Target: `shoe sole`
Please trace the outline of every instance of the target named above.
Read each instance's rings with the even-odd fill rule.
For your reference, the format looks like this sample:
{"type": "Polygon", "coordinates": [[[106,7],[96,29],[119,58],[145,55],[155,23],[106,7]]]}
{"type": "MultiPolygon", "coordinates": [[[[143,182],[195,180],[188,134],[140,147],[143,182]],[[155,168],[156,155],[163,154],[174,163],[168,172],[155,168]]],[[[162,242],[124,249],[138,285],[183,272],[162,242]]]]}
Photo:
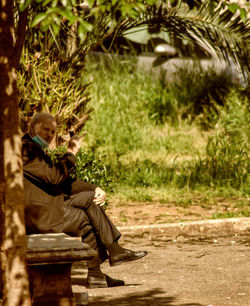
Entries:
{"type": "Polygon", "coordinates": [[[108,285],[106,284],[94,284],[90,285],[88,284],[87,283],[86,288],[90,289],[103,288],[108,288],[108,285]]]}
{"type": "Polygon", "coordinates": [[[143,255],[134,259],[122,260],[115,262],[111,262],[110,265],[111,267],[119,265],[123,263],[124,263],[137,260],[142,258],[146,256],[148,253],[147,253],[143,255]]]}

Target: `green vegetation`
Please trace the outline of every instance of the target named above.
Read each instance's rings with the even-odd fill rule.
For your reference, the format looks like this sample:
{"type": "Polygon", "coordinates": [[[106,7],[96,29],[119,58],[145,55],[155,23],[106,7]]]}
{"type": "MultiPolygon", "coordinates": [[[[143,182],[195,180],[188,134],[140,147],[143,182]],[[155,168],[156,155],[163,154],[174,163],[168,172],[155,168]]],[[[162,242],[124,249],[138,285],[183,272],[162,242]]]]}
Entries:
{"type": "MultiPolygon", "coordinates": [[[[218,197],[223,198],[230,202],[234,196],[236,204],[249,197],[249,119],[248,98],[244,94],[245,90],[235,87],[225,75],[216,75],[212,70],[202,74],[199,66],[190,77],[197,80],[189,84],[203,92],[203,96],[190,93],[191,88],[186,88],[189,83],[186,76],[183,81],[184,70],[178,71],[179,83],[167,84],[162,76],[158,78],[147,72],[136,70],[134,65],[125,61],[120,63],[114,61],[110,64],[88,62],[85,74],[92,82],[90,90],[92,98],[90,104],[95,110],[85,128],[88,132],[85,150],[95,156],[102,155],[108,174],[108,183],[112,192],[110,197],[123,201],[159,201],[163,203],[174,202],[176,206],[187,207],[191,204],[202,204],[207,206],[216,204],[218,197]],[[164,108],[167,99],[172,106],[164,108]],[[220,78],[227,81],[222,85],[220,78]],[[152,103],[160,103],[159,108],[152,103]],[[201,81],[198,85],[198,74],[201,81]]],[[[242,209],[242,215],[246,215],[247,211],[243,204],[242,209]]],[[[191,92],[196,92],[194,87],[191,92]]]]}
{"type": "MultiPolygon", "coordinates": [[[[70,132],[81,133],[86,121],[91,117],[86,126],[88,133],[85,147],[78,156],[77,175],[88,181],[101,185],[115,196],[134,201],[167,201],[175,194],[179,194],[176,205],[188,205],[193,201],[185,196],[190,193],[221,189],[223,197],[228,189],[233,196],[245,196],[249,195],[248,121],[247,99],[234,89],[231,81],[227,74],[217,74],[212,70],[203,71],[199,65],[179,69],[173,83],[166,83],[164,73],[157,77],[150,73],[136,70],[136,64],[129,61],[106,63],[85,62],[84,56],[91,50],[100,47],[104,50],[113,50],[120,45],[116,39],[126,31],[139,27],[152,33],[168,30],[192,41],[196,41],[198,37],[211,43],[223,58],[227,59],[229,54],[238,65],[245,68],[245,56],[241,51],[239,40],[245,41],[248,37],[244,30],[249,26],[245,19],[245,9],[229,5],[225,13],[219,18],[220,5],[215,14],[212,6],[190,1],[181,8],[165,11],[158,1],[136,2],[128,8],[126,1],[108,6],[102,1],[90,4],[96,8],[87,12],[83,10],[73,10],[67,1],[57,9],[51,1],[36,1],[40,3],[33,6],[28,20],[36,27],[29,29],[19,71],[18,84],[21,110],[25,125],[29,119],[29,115],[35,111],[48,110],[57,116],[60,122],[57,144],[67,141],[70,132]],[[230,28],[230,21],[236,10],[240,10],[240,16],[230,28]],[[228,28],[238,34],[230,36],[226,35],[228,28]],[[187,10],[189,5],[197,7],[197,12],[187,10]],[[78,20],[78,35],[72,25],[78,20]],[[206,36],[206,25],[209,25],[210,35],[206,36]],[[158,26],[152,27],[151,18],[158,26]],[[198,13],[200,24],[194,16],[198,13]],[[236,46],[235,50],[224,46],[236,46]],[[49,32],[40,32],[51,27],[49,32]]],[[[31,2],[24,1],[25,5],[18,7],[22,12],[31,2]]]]}
{"type": "Polygon", "coordinates": [[[216,219],[221,218],[219,219],[225,218],[229,218],[246,217],[250,217],[250,210],[248,209],[244,209],[246,210],[243,210],[239,212],[235,212],[219,213],[214,213],[212,217],[212,219],[216,219]]]}
{"type": "Polygon", "coordinates": [[[21,64],[18,73],[18,84],[20,101],[19,102],[19,109],[22,125],[22,130],[25,131],[30,119],[35,112],[48,111],[56,117],[58,124],[58,130],[56,142],[60,144],[64,143],[68,136],[69,132],[80,133],[92,110],[93,109],[86,107],[89,99],[88,85],[84,79],[84,77],[79,70],[72,68],[64,69],[60,69],[60,64],[56,62],[49,56],[35,59],[29,53],[26,49],[21,59],[21,64]]]}
{"type": "Polygon", "coordinates": [[[225,72],[217,73],[211,68],[204,70],[199,63],[194,62],[193,64],[184,64],[184,66],[178,69],[178,71],[174,78],[173,82],[165,84],[165,75],[162,71],[161,78],[158,82],[154,82],[150,91],[145,92],[145,101],[149,116],[155,123],[162,124],[168,121],[177,126],[181,117],[191,121],[198,115],[201,115],[198,119],[203,128],[210,128],[216,123],[218,115],[218,105],[224,105],[229,89],[232,85],[232,81],[229,74],[225,72]]]}
{"type": "MultiPolygon", "coordinates": [[[[247,216],[249,189],[249,103],[247,91],[233,85],[227,74],[216,74],[213,70],[203,71],[200,66],[184,67],[177,71],[174,82],[166,83],[163,72],[159,76],[136,68],[136,62],[127,61],[95,62],[89,60],[83,70],[71,77],[72,69],[64,73],[56,69],[56,65],[49,65],[46,73],[43,62],[34,69],[30,67],[26,72],[29,76],[29,83],[26,75],[20,73],[19,79],[22,112],[25,116],[33,109],[49,110],[64,120],[60,127],[61,135],[67,136],[69,130],[74,130],[75,125],[68,114],[82,101],[82,105],[75,117],[79,123],[93,108],[94,110],[81,132],[88,131],[84,145],[77,158],[77,175],[87,181],[103,187],[109,194],[109,198],[126,203],[127,201],[150,202],[158,201],[185,209],[193,205],[199,205],[203,208],[209,210],[219,205],[213,217],[224,216],[247,216]],[[219,208],[225,206],[224,201],[235,211],[221,212],[219,208]],[[68,88],[69,93],[67,96],[64,88],[68,88]],[[28,103],[31,96],[32,104],[28,103]]],[[[51,153],[54,160],[63,152],[62,148],[51,153]]],[[[125,222],[125,216],[120,217],[125,222]]]]}

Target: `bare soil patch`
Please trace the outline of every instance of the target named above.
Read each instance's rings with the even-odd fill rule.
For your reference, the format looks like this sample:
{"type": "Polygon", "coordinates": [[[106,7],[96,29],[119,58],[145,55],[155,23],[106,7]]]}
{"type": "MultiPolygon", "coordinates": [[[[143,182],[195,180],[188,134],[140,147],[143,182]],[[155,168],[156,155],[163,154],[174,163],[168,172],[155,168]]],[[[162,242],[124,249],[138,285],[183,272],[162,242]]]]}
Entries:
{"type": "Polygon", "coordinates": [[[227,215],[228,214],[236,214],[242,209],[235,206],[231,203],[226,202],[222,199],[218,199],[218,203],[214,204],[196,204],[177,206],[176,203],[145,202],[129,202],[123,203],[116,201],[110,201],[106,211],[107,215],[109,216],[116,226],[137,225],[144,225],[168,223],[187,221],[203,220],[213,218],[216,213],[227,215]]]}

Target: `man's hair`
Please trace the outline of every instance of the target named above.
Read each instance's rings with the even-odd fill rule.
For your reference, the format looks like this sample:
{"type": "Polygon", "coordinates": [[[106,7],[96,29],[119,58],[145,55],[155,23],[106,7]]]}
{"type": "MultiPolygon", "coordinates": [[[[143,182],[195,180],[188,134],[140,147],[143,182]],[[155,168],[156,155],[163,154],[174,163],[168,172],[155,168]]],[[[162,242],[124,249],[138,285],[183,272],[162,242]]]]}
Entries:
{"type": "Polygon", "coordinates": [[[42,112],[44,113],[38,113],[34,115],[30,123],[34,125],[38,123],[39,123],[45,119],[49,119],[56,122],[55,118],[50,114],[48,113],[42,112]]]}

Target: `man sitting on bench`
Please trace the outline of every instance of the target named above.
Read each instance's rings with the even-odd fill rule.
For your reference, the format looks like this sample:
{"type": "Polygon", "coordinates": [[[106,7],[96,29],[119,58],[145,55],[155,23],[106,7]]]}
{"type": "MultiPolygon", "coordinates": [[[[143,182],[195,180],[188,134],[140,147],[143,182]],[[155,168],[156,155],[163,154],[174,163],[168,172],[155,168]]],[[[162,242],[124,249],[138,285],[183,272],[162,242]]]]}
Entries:
{"type": "Polygon", "coordinates": [[[50,157],[46,153],[46,149],[52,141],[56,131],[57,123],[53,116],[48,113],[39,113],[34,116],[30,124],[29,133],[23,136],[23,159],[24,181],[25,209],[25,214],[27,234],[58,232],[64,232],[69,235],[82,237],[83,241],[96,250],[98,256],[96,260],[88,263],[87,287],[92,288],[101,288],[119,286],[124,285],[124,281],[113,279],[101,271],[100,264],[109,258],[110,266],[115,266],[125,262],[136,260],[147,255],[147,251],[134,251],[126,249],[120,246],[118,242],[121,234],[107,216],[101,206],[105,202],[106,194],[101,188],[78,179],[73,179],[71,174],[75,169],[75,156],[80,148],[80,140],[78,136],[74,136],[69,140],[67,151],[56,164],[52,164],[50,157]]]}

